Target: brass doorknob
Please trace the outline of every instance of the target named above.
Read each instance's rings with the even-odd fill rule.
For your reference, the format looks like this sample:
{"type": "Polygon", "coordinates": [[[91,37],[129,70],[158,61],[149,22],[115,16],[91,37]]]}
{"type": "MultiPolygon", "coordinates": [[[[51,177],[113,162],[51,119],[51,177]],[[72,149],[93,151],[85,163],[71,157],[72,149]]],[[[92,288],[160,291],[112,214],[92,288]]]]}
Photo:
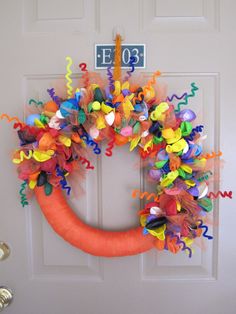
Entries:
{"type": "Polygon", "coordinates": [[[11,290],[6,287],[2,286],[0,288],[0,312],[5,308],[12,302],[13,298],[13,294],[11,290]]]}
{"type": "Polygon", "coordinates": [[[3,260],[7,259],[9,257],[10,253],[10,249],[8,245],[4,242],[0,242],[0,261],[3,260]]]}

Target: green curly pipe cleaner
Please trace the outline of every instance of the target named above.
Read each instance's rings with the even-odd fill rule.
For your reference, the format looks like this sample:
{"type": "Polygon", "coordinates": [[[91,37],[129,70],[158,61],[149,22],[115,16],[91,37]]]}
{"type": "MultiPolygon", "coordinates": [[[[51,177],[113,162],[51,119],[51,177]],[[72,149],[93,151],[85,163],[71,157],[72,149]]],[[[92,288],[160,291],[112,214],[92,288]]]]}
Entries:
{"type": "Polygon", "coordinates": [[[29,101],[29,105],[33,104],[32,103],[38,106],[44,105],[42,104],[44,103],[40,101],[36,101],[35,99],[30,99],[29,101]]]}
{"type": "Polygon", "coordinates": [[[27,206],[29,204],[25,193],[26,188],[27,184],[28,183],[24,182],[21,184],[21,188],[19,192],[19,193],[21,197],[21,203],[22,207],[27,206]]]}
{"type": "Polygon", "coordinates": [[[209,179],[209,177],[213,174],[211,173],[213,172],[209,171],[204,174],[204,175],[197,179],[200,183],[201,182],[209,179]]]}
{"type": "Polygon", "coordinates": [[[194,82],[192,83],[191,84],[192,88],[191,90],[191,94],[189,94],[185,96],[185,100],[181,102],[180,101],[177,105],[177,109],[175,109],[175,112],[180,112],[180,106],[187,105],[188,105],[188,100],[190,97],[194,97],[195,96],[195,92],[199,89],[195,84],[194,82]]]}

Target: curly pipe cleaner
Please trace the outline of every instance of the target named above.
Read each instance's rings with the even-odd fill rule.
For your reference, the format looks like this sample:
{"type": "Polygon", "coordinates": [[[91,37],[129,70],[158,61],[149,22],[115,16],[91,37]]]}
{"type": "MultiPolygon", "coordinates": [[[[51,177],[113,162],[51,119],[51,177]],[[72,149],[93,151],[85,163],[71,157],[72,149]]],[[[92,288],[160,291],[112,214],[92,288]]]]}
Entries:
{"type": "Polygon", "coordinates": [[[191,133],[188,138],[190,141],[194,141],[193,140],[196,134],[202,132],[202,131],[204,127],[203,125],[198,125],[200,126],[195,126],[197,127],[193,128],[191,133]]]}
{"type": "Polygon", "coordinates": [[[222,156],[222,152],[220,150],[217,154],[217,152],[212,152],[211,154],[207,153],[208,154],[201,155],[201,158],[210,159],[222,156]]]}
{"type": "Polygon", "coordinates": [[[43,105],[43,102],[39,101],[37,101],[34,99],[30,99],[29,101],[29,105],[33,104],[32,103],[36,105],[36,106],[40,106],[43,105]]]}
{"type": "Polygon", "coordinates": [[[28,160],[32,158],[33,154],[32,150],[29,150],[28,155],[23,151],[20,151],[20,158],[14,158],[12,161],[14,162],[12,163],[19,164],[25,160],[23,159],[27,159],[28,160]]]}
{"type": "Polygon", "coordinates": [[[107,67],[107,73],[109,84],[109,90],[112,91],[114,90],[114,83],[113,74],[111,70],[111,66],[109,67],[107,67]]]}
{"type": "Polygon", "coordinates": [[[175,94],[174,93],[171,97],[167,97],[166,100],[167,101],[172,102],[175,97],[176,99],[180,100],[187,96],[188,95],[186,91],[185,93],[184,93],[180,96],[179,96],[175,94]]]}
{"type": "Polygon", "coordinates": [[[208,196],[210,199],[216,199],[220,197],[221,196],[223,198],[228,198],[232,199],[232,193],[233,195],[232,191],[227,191],[221,192],[223,191],[217,191],[216,193],[212,192],[209,193],[208,196]]]}
{"type": "Polygon", "coordinates": [[[171,238],[175,238],[177,239],[176,244],[181,245],[182,247],[182,251],[183,251],[187,250],[189,255],[189,258],[193,257],[192,256],[192,251],[190,247],[186,246],[186,243],[180,239],[180,237],[175,234],[171,231],[167,231],[166,234],[166,235],[169,234],[171,238]]]}
{"type": "Polygon", "coordinates": [[[21,199],[21,203],[22,207],[24,207],[28,205],[29,204],[27,198],[27,197],[25,193],[26,188],[27,184],[28,183],[24,182],[21,184],[21,187],[19,192],[21,199]]]}
{"type": "Polygon", "coordinates": [[[148,200],[152,199],[152,197],[154,201],[157,202],[159,201],[159,199],[155,193],[148,193],[147,191],[141,192],[140,190],[136,189],[137,190],[133,190],[132,193],[132,198],[137,198],[137,197],[141,199],[145,198],[144,197],[148,200]]]}
{"type": "Polygon", "coordinates": [[[95,154],[99,154],[101,153],[101,149],[97,146],[99,145],[91,139],[89,138],[88,134],[84,133],[83,133],[82,137],[85,141],[87,145],[92,146],[94,146],[93,151],[95,154]]]}
{"type": "Polygon", "coordinates": [[[72,81],[71,76],[72,72],[71,69],[72,61],[71,57],[67,56],[66,59],[66,60],[68,63],[66,68],[67,72],[67,75],[66,73],[65,77],[67,81],[67,85],[66,83],[67,89],[67,93],[68,97],[67,97],[68,99],[72,97],[73,90],[72,85],[72,81]]]}
{"type": "Polygon", "coordinates": [[[203,224],[203,222],[200,218],[198,221],[200,224],[198,226],[199,228],[204,229],[203,236],[209,240],[212,240],[213,238],[213,236],[207,235],[208,230],[208,226],[203,224]]]}
{"type": "Polygon", "coordinates": [[[191,93],[186,95],[185,98],[185,100],[181,102],[180,101],[177,105],[177,109],[175,109],[175,112],[180,112],[181,109],[180,106],[187,105],[188,105],[189,99],[189,98],[194,97],[196,93],[195,93],[199,88],[195,85],[194,81],[192,84],[191,82],[192,90],[191,88],[191,93]]]}
{"type": "Polygon", "coordinates": [[[58,105],[59,108],[60,106],[60,101],[59,97],[55,95],[55,91],[54,88],[50,88],[52,89],[47,89],[47,91],[52,100],[58,105]]]}
{"type": "Polygon", "coordinates": [[[115,138],[112,138],[108,143],[108,148],[107,146],[105,155],[109,157],[111,157],[113,153],[113,151],[112,151],[114,147],[115,142],[115,138]]]}
{"type": "Polygon", "coordinates": [[[157,77],[161,75],[161,72],[160,71],[156,71],[152,76],[152,77],[147,83],[147,87],[146,85],[143,89],[143,91],[139,92],[137,97],[134,97],[132,101],[133,101],[134,104],[136,101],[137,100],[141,102],[142,101],[142,97],[144,97],[151,89],[151,88],[156,82],[157,77]]]}
{"type": "Polygon", "coordinates": [[[130,59],[129,64],[131,68],[128,72],[127,70],[127,75],[124,80],[126,81],[129,80],[130,76],[131,78],[131,73],[133,73],[135,69],[135,65],[134,65],[136,61],[136,58],[134,56],[130,56],[130,59]]]}
{"type": "Polygon", "coordinates": [[[202,176],[197,179],[200,183],[201,182],[209,179],[209,177],[213,174],[211,173],[213,172],[209,171],[207,172],[202,176]]]}
{"type": "Polygon", "coordinates": [[[82,80],[83,78],[85,88],[87,88],[89,85],[89,73],[87,69],[87,64],[85,63],[80,63],[79,66],[82,72],[84,72],[84,73],[82,77],[82,80]]]}
{"type": "Polygon", "coordinates": [[[66,190],[67,195],[70,195],[71,189],[70,185],[69,187],[68,184],[65,178],[63,171],[60,170],[59,167],[56,168],[57,176],[59,176],[63,179],[60,180],[60,182],[62,189],[66,190]]]}
{"type": "Polygon", "coordinates": [[[7,121],[9,123],[13,121],[16,121],[18,123],[23,124],[19,119],[18,117],[14,116],[12,117],[5,113],[4,113],[0,115],[0,118],[1,120],[5,118],[7,121]]]}
{"type": "Polygon", "coordinates": [[[92,169],[93,171],[94,167],[93,164],[92,166],[89,160],[81,156],[79,157],[79,161],[80,161],[82,165],[86,164],[86,169],[92,169]]]}

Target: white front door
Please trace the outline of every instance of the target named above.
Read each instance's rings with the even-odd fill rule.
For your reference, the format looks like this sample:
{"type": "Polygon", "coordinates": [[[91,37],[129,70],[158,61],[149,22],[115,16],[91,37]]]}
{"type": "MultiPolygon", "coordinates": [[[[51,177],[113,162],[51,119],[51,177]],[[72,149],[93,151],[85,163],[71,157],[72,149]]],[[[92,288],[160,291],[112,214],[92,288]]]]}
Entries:
{"type": "MultiPolygon", "coordinates": [[[[65,72],[65,56],[70,55],[75,62],[74,71],[79,74],[79,63],[86,62],[89,69],[94,70],[94,43],[112,43],[112,29],[120,29],[126,43],[146,43],[147,57],[145,75],[149,76],[157,69],[163,72],[162,80],[169,85],[168,95],[174,92],[179,94],[189,90],[193,81],[200,89],[190,105],[202,119],[208,135],[206,150],[222,151],[225,163],[221,173],[220,190],[235,189],[234,173],[235,133],[235,54],[236,2],[232,0],[130,0],[87,0],[0,0],[0,111],[23,118],[24,105],[31,98],[48,100],[46,89],[59,81],[65,72]]],[[[72,247],[56,235],[44,219],[36,202],[32,200],[30,206],[22,209],[18,192],[20,187],[10,155],[18,143],[11,124],[2,120],[0,128],[0,179],[1,184],[0,195],[1,203],[0,240],[8,244],[11,250],[9,258],[0,262],[0,286],[6,286],[14,291],[14,302],[3,311],[10,314],[111,314],[178,313],[235,314],[236,300],[234,294],[236,286],[235,253],[235,201],[227,199],[215,203],[214,216],[213,241],[205,242],[206,247],[202,250],[197,248],[191,260],[183,252],[177,255],[153,250],[138,256],[108,259],[90,256],[72,247]]],[[[138,188],[143,190],[143,173],[137,170],[138,155],[129,153],[126,148],[115,149],[112,157],[108,158],[103,154],[96,162],[96,170],[89,174],[83,184],[87,192],[78,199],[69,200],[75,211],[89,224],[113,230],[125,229],[138,224],[136,212],[141,205],[131,197],[132,190],[138,188]]]]}

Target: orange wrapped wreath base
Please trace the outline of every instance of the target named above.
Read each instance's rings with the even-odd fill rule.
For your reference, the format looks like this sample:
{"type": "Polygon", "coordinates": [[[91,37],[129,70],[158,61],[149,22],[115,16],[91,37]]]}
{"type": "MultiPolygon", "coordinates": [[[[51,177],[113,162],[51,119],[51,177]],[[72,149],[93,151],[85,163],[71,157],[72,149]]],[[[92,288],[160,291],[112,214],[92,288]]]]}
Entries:
{"type": "Polygon", "coordinates": [[[142,232],[143,228],[139,227],[125,231],[120,232],[106,231],[89,226],[80,220],[67,203],[60,188],[54,188],[52,192],[49,196],[45,195],[44,189],[41,187],[37,187],[34,191],[38,202],[44,215],[49,223],[57,234],[62,237],[65,241],[91,255],[107,257],[115,257],[133,255],[147,251],[154,247],[154,238],[150,235],[143,236],[142,232]]]}

